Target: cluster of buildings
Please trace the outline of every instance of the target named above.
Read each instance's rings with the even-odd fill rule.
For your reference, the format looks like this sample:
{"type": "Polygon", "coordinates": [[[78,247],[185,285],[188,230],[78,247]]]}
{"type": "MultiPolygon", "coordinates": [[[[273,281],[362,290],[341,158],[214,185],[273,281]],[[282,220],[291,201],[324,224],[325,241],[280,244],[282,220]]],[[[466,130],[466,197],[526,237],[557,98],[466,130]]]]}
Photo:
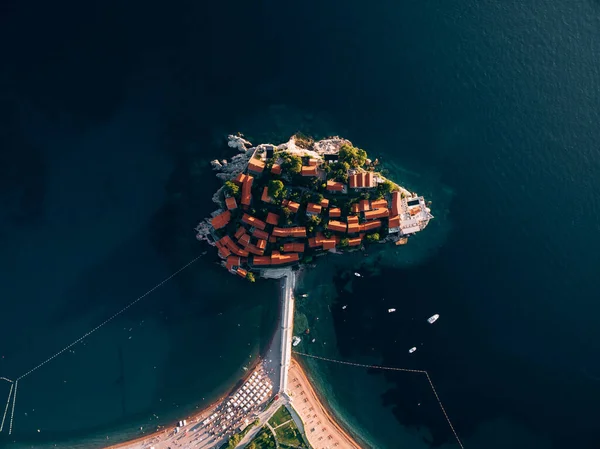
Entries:
{"type": "Polygon", "coordinates": [[[211,221],[213,239],[227,270],[244,278],[254,269],[262,269],[299,263],[307,252],[329,251],[341,247],[360,247],[368,234],[378,232],[380,237],[399,242],[403,237],[422,230],[432,217],[423,197],[408,196],[397,190],[377,200],[359,199],[361,193],[375,191],[379,183],[387,181],[377,173],[360,169],[349,169],[347,183],[328,179],[324,164],[335,163],[337,155],[326,154],[324,158],[304,157],[299,177],[317,177],[324,185],[322,199],[317,202],[298,202],[288,198],[276,202],[269,195],[267,183],[263,182],[257,185],[257,180],[272,179],[288,180],[286,187],[289,193],[295,190],[306,191],[306,187],[293,186],[289,181],[293,176],[286,176],[282,157],[271,148],[255,150],[244,172],[240,173],[232,180],[239,188],[238,199],[231,194],[225,198],[225,208],[213,214],[211,221]],[[339,203],[352,201],[350,210],[345,214],[341,208],[331,204],[336,197],[339,203]],[[318,217],[317,226],[302,226],[311,216],[318,217]]]}

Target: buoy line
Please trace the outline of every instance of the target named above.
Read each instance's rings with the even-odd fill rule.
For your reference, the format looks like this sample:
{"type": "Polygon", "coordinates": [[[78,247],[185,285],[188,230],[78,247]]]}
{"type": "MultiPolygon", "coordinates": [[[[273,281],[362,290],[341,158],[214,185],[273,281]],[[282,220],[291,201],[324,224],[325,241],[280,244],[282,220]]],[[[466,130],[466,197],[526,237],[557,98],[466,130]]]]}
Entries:
{"type": "Polygon", "coordinates": [[[2,420],[0,424],[0,432],[2,432],[10,403],[11,398],[13,389],[14,388],[14,384],[11,384],[7,401],[5,408],[5,409],[2,420]]]}
{"type": "Polygon", "coordinates": [[[2,380],[6,381],[10,383],[12,383],[14,382],[10,379],[4,377],[0,377],[0,380],[2,380]]]}
{"type": "MultiPolygon", "coordinates": [[[[54,359],[98,330],[120,315],[138,302],[163,285],[184,270],[197,261],[197,260],[203,256],[201,255],[192,260],[155,286],[120,310],[97,326],[50,357],[25,373],[18,377],[15,382],[17,382],[40,368],[54,359]]],[[[16,388],[15,393],[16,395],[16,388]]]]}
{"type": "Polygon", "coordinates": [[[10,419],[9,430],[9,435],[11,435],[12,434],[13,422],[15,408],[17,395],[18,381],[19,380],[17,380],[14,385],[14,394],[13,398],[11,415],[10,419]]]}
{"type": "Polygon", "coordinates": [[[416,373],[425,375],[434,394],[439,406],[443,413],[445,418],[448,423],[453,434],[461,449],[464,449],[464,447],[440,399],[429,374],[426,370],[419,370],[393,367],[389,367],[374,365],[361,364],[357,363],[338,360],[328,358],[304,353],[292,350],[292,352],[299,355],[324,361],[353,366],[367,368],[416,373]]]}

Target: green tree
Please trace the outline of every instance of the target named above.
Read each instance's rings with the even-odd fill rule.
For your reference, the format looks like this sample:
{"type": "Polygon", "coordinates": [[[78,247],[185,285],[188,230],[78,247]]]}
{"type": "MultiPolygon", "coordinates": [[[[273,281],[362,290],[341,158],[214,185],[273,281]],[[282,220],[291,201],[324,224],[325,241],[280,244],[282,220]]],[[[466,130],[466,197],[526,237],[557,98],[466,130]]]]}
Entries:
{"type": "Polygon", "coordinates": [[[271,198],[279,199],[283,194],[285,187],[282,181],[278,180],[270,180],[268,186],[268,190],[269,196],[273,197],[271,198]]]}
{"type": "Polygon", "coordinates": [[[287,207],[284,207],[281,209],[284,219],[288,220],[291,214],[291,210],[287,207]]]}
{"type": "Polygon", "coordinates": [[[281,167],[285,170],[287,170],[293,174],[296,174],[300,173],[302,166],[302,161],[300,157],[286,153],[285,154],[284,161],[281,167]]]}
{"type": "Polygon", "coordinates": [[[383,194],[391,193],[392,192],[398,190],[398,187],[388,180],[383,181],[385,182],[379,184],[378,187],[379,192],[383,194]]]}
{"type": "Polygon", "coordinates": [[[249,282],[254,283],[256,280],[254,274],[252,272],[248,272],[246,278],[249,282]]]}
{"type": "Polygon", "coordinates": [[[320,217],[315,215],[311,215],[308,219],[308,222],[313,225],[318,225],[321,223],[321,219],[320,217]]]}
{"type": "Polygon", "coordinates": [[[377,233],[369,234],[366,237],[366,238],[368,242],[376,242],[380,240],[380,236],[379,233],[375,232],[377,233]]]}
{"type": "Polygon", "coordinates": [[[364,165],[366,161],[367,157],[366,151],[354,147],[348,144],[345,144],[340,147],[339,156],[339,161],[348,163],[351,166],[356,168],[364,165]]]}
{"type": "Polygon", "coordinates": [[[349,244],[349,240],[348,238],[345,238],[341,239],[340,243],[340,247],[347,247],[349,244]]]}
{"type": "Polygon", "coordinates": [[[237,196],[239,195],[239,186],[231,181],[226,181],[225,184],[225,188],[226,192],[230,194],[230,195],[237,196]]]}

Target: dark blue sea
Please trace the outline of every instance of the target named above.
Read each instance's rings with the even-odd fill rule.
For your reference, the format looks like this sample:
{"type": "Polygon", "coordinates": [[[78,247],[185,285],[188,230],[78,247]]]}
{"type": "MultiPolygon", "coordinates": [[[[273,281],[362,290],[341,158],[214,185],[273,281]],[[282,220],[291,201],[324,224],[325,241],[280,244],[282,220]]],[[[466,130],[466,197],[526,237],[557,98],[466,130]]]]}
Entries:
{"type": "MultiPolygon", "coordinates": [[[[376,248],[350,257],[332,256],[303,274],[296,326],[309,328],[314,344],[306,338],[297,349],[310,354],[364,364],[427,370],[464,447],[471,449],[600,448],[600,328],[598,322],[600,236],[600,4],[595,0],[315,1],[296,2],[8,1],[0,9],[0,378],[20,379],[14,415],[8,410],[0,447],[98,447],[150,431],[206,404],[226,392],[267,345],[277,321],[277,285],[265,281],[250,286],[216,266],[217,255],[195,240],[193,227],[212,210],[211,195],[218,184],[208,161],[232,156],[224,137],[240,130],[253,142],[281,143],[297,130],[318,137],[341,134],[379,159],[394,179],[431,200],[434,221],[404,247],[376,248]],[[111,320],[112,316],[197,257],[197,262],[111,320]],[[108,319],[106,324],[44,365],[39,365],[108,319]],[[432,326],[424,320],[435,312],[442,317],[432,326]]],[[[317,387],[341,419],[368,448],[459,447],[425,379],[408,373],[359,368],[301,357],[317,387]]],[[[0,419],[11,384],[0,379],[0,419]]]]}

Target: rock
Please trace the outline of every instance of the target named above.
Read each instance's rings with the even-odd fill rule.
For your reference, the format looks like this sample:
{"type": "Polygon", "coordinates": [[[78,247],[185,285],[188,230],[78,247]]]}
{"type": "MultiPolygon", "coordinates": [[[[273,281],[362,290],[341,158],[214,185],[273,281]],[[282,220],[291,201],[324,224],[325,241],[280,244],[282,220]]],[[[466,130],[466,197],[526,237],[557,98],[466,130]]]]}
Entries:
{"type": "Polygon", "coordinates": [[[228,162],[226,159],[223,159],[221,162],[222,165],[225,166],[229,163],[228,162]]]}
{"type": "Polygon", "coordinates": [[[241,137],[232,135],[228,135],[228,145],[229,147],[238,149],[239,151],[246,152],[252,145],[250,142],[245,139],[241,137]]]}
{"type": "Polygon", "coordinates": [[[214,170],[218,170],[222,168],[222,164],[217,160],[216,159],[210,162],[214,170]]]}

